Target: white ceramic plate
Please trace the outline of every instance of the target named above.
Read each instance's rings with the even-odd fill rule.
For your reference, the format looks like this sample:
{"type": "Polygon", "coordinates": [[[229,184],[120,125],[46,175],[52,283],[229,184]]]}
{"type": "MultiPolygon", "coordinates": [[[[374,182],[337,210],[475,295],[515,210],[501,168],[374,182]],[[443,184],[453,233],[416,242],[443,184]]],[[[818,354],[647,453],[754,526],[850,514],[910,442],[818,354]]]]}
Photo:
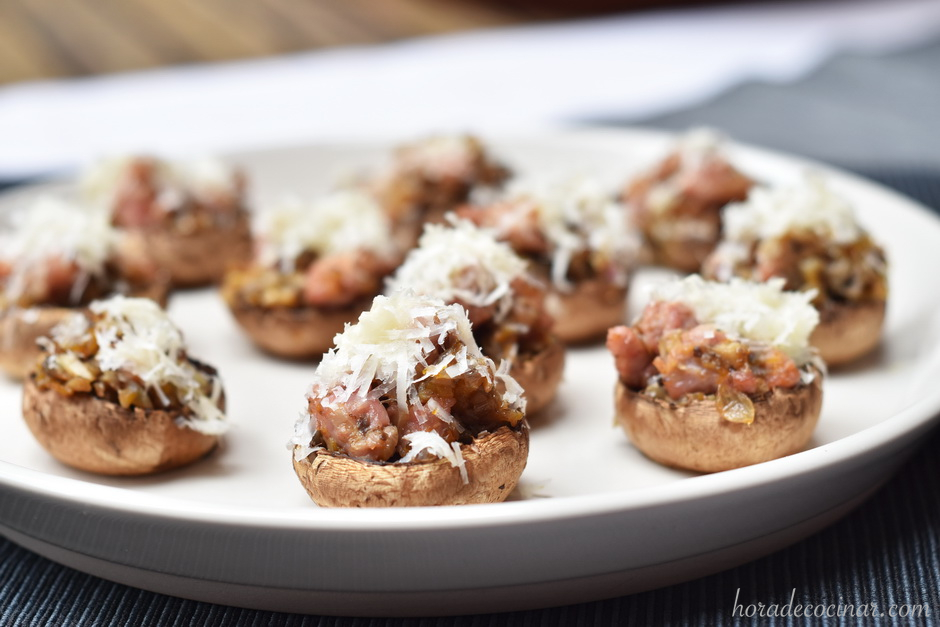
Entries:
{"type": "MultiPolygon", "coordinates": [[[[940,392],[933,383],[940,375],[940,293],[930,272],[940,266],[940,222],[913,203],[876,185],[823,168],[832,185],[855,203],[861,219],[889,251],[891,294],[885,342],[877,354],[826,379],[823,415],[810,449],[785,459],[706,477],[665,469],[643,458],[612,425],[613,361],[601,347],[571,350],[559,401],[533,427],[529,464],[512,501],[496,505],[397,510],[322,510],[312,504],[294,476],[285,444],[304,398],[312,366],[282,363],[263,357],[243,338],[215,293],[203,290],[174,296],[169,312],[185,332],[193,355],[218,366],[225,383],[235,427],[220,450],[190,468],[144,479],[103,478],[72,470],[55,462],[35,443],[19,418],[19,388],[0,381],[3,434],[0,449],[0,530],[16,542],[75,568],[136,586],[200,600],[276,610],[349,615],[441,615],[529,608],[616,596],[696,577],[766,554],[823,527],[857,505],[905,459],[940,409],[940,392]]],[[[645,131],[558,132],[527,139],[491,139],[494,150],[521,173],[597,173],[614,186],[666,152],[672,138],[645,131]]],[[[339,175],[381,163],[390,147],[385,144],[292,147],[232,156],[249,172],[258,200],[274,198],[287,190],[302,194],[320,192],[339,175]]],[[[732,147],[733,161],[756,178],[777,183],[795,180],[809,164],[747,147],[732,147]]],[[[641,301],[645,286],[662,274],[649,268],[638,275],[632,300],[641,301]]],[[[8,209],[22,193],[3,198],[8,209]]]]}

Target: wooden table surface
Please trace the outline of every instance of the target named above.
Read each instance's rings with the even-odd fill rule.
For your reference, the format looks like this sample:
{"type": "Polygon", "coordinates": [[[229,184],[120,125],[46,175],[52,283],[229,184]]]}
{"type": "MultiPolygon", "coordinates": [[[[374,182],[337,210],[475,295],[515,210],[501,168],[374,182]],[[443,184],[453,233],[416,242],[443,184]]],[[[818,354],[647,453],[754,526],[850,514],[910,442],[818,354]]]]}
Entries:
{"type": "Polygon", "coordinates": [[[30,79],[97,74],[193,62],[205,62],[254,57],[340,45],[373,43],[480,27],[486,27],[549,19],[560,16],[564,10],[477,0],[0,0],[0,84],[30,79]]]}
{"type": "Polygon", "coordinates": [[[0,84],[32,79],[90,75],[196,62],[207,62],[263,56],[342,45],[369,44],[470,29],[535,22],[667,5],[700,4],[711,0],[0,0],[0,84]]]}

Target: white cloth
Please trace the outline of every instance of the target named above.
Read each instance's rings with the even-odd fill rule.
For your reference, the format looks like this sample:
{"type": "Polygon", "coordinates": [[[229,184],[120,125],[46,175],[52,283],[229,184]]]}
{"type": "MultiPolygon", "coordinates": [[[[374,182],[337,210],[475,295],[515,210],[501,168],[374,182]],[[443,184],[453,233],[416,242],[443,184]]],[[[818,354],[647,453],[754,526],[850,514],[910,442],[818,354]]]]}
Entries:
{"type": "Polygon", "coordinates": [[[333,49],[251,61],[180,67],[92,78],[28,83],[2,88],[0,97],[0,177],[23,175],[71,167],[102,155],[141,150],[161,154],[201,153],[288,143],[369,136],[398,138],[436,131],[522,131],[607,115],[623,118],[654,114],[693,104],[749,77],[782,82],[801,76],[837,51],[882,51],[917,43],[940,32],[940,1],[934,0],[823,1],[662,11],[547,25],[487,30],[374,46],[333,49]]]}

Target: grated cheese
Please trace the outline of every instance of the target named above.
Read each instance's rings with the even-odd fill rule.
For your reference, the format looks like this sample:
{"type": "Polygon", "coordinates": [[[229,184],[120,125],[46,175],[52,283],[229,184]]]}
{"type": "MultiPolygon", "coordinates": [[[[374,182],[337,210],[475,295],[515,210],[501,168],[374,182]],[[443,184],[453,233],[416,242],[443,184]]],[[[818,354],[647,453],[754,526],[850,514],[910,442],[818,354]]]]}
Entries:
{"type": "Polygon", "coordinates": [[[503,198],[519,211],[533,210],[536,221],[552,248],[550,276],[554,286],[562,290],[570,290],[572,286],[566,277],[571,260],[578,253],[587,251],[610,262],[612,273],[610,280],[619,285],[626,285],[639,243],[638,236],[629,226],[623,209],[615,202],[607,189],[594,179],[581,177],[562,181],[553,181],[534,179],[517,181],[510,184],[503,198]]]}
{"type": "Polygon", "coordinates": [[[413,461],[420,453],[425,452],[449,462],[451,466],[459,469],[463,483],[468,484],[469,480],[464,459],[458,442],[448,443],[442,436],[435,432],[416,431],[405,435],[402,439],[408,442],[410,446],[408,453],[400,459],[399,463],[407,463],[413,461]]]}
{"type": "Polygon", "coordinates": [[[528,277],[527,262],[517,255],[509,245],[497,241],[487,232],[466,221],[455,220],[450,227],[430,224],[426,225],[417,248],[412,250],[387,284],[388,292],[405,289],[435,297],[447,302],[459,301],[466,306],[489,307],[496,303],[496,321],[501,322],[512,309],[514,295],[510,285],[515,279],[528,277]]]}
{"type": "Polygon", "coordinates": [[[51,260],[74,262],[81,273],[72,289],[76,302],[91,276],[104,274],[106,263],[115,251],[118,241],[118,232],[111,226],[107,215],[54,196],[41,196],[11,217],[12,230],[0,234],[0,260],[12,267],[4,292],[8,300],[14,301],[29,290],[32,284],[43,282],[51,260]]]}
{"type": "Polygon", "coordinates": [[[647,193],[645,202],[651,212],[658,215],[666,214],[673,209],[682,197],[683,181],[698,171],[710,160],[721,157],[726,139],[720,132],[709,128],[702,127],[689,130],[681,136],[674,150],[678,158],[678,170],[666,179],[654,183],[647,193]]]}
{"type": "Polygon", "coordinates": [[[450,177],[467,178],[472,174],[472,169],[481,154],[481,146],[470,135],[438,135],[403,146],[396,153],[396,161],[392,168],[397,171],[416,172],[429,179],[441,179],[450,177]]]}
{"type": "Polygon", "coordinates": [[[651,296],[651,301],[680,302],[690,307],[699,322],[713,324],[722,331],[744,339],[777,347],[791,357],[800,366],[812,360],[815,354],[809,345],[809,337],[819,321],[818,311],[810,304],[816,292],[789,292],[783,290],[784,279],[772,279],[764,283],[751,282],[736,278],[727,283],[709,282],[695,274],[680,280],[671,281],[655,287],[651,296]]]}
{"type": "Polygon", "coordinates": [[[382,256],[391,256],[396,252],[387,215],[373,197],[358,190],[339,190],[331,193],[313,202],[306,202],[296,198],[287,198],[262,210],[257,216],[255,227],[259,242],[258,262],[266,266],[277,265],[290,272],[297,257],[307,251],[323,256],[358,249],[370,250],[382,256]]]}
{"type": "Polygon", "coordinates": [[[79,185],[88,201],[107,207],[113,205],[116,196],[127,179],[131,165],[143,159],[154,165],[154,180],[160,206],[168,210],[181,209],[187,196],[192,196],[201,201],[211,203],[220,196],[232,197],[240,194],[240,178],[236,169],[215,158],[201,157],[189,160],[172,161],[148,157],[134,156],[123,156],[102,159],[88,167],[80,178],[79,185]]]}
{"type": "Polygon", "coordinates": [[[829,189],[821,175],[807,174],[801,184],[774,188],[756,187],[752,189],[746,201],[729,205],[723,210],[723,221],[726,240],[748,243],[758,240],[779,237],[795,231],[809,231],[840,244],[852,243],[861,237],[862,233],[850,204],[829,189]]]}
{"type": "Polygon", "coordinates": [[[178,423],[206,434],[220,434],[229,428],[225,416],[216,404],[221,394],[221,385],[214,379],[211,398],[204,393],[195,378],[196,369],[185,357],[185,347],[182,334],[159,305],[150,299],[115,296],[108,299],[92,302],[89,309],[100,317],[90,328],[84,315],[75,314],[52,330],[52,338],[61,345],[79,343],[84,335],[93,332],[99,348],[95,358],[102,371],[126,371],[140,378],[144,385],[167,401],[161,386],[168,383],[176,387],[181,403],[192,411],[192,415],[179,417],[178,423]]]}

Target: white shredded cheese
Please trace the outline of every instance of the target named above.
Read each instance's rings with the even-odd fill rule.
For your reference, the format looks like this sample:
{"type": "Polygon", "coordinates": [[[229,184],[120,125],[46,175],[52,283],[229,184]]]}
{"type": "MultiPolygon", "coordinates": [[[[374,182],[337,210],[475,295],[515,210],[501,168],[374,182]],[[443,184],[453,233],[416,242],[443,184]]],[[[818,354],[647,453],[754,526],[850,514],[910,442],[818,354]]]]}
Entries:
{"type": "Polygon", "coordinates": [[[578,253],[585,251],[601,256],[610,262],[612,272],[611,279],[615,284],[626,285],[639,243],[638,236],[628,224],[625,211],[614,201],[611,193],[595,179],[580,177],[562,181],[538,179],[520,180],[509,185],[503,198],[519,211],[533,210],[538,225],[552,247],[551,280],[558,289],[567,290],[572,287],[566,277],[571,259],[578,253]]]}
{"type": "Polygon", "coordinates": [[[697,169],[703,162],[720,154],[726,141],[725,136],[718,130],[706,127],[697,127],[689,130],[680,137],[677,148],[682,163],[681,167],[685,169],[697,169]]]}
{"type": "MultiPolygon", "coordinates": [[[[493,361],[483,355],[473,336],[465,310],[457,305],[446,305],[442,300],[402,290],[389,296],[377,295],[370,310],[362,314],[356,324],[347,324],[343,333],[336,335],[334,347],[323,358],[314,375],[308,398],[316,397],[326,406],[345,403],[355,395],[374,398],[386,394],[394,396],[400,408],[404,408],[417,401],[414,384],[426,377],[428,370],[438,373],[445,369],[450,377],[455,377],[468,372],[477,372],[494,382],[497,377],[504,381],[506,389],[502,399],[515,410],[524,411],[525,403],[520,387],[508,373],[508,367],[497,368],[493,361]],[[457,352],[443,350],[441,345],[453,337],[462,345],[457,352]]],[[[312,436],[309,413],[304,412],[289,443],[309,449],[312,436]]],[[[443,407],[428,407],[442,418],[443,407]]]]}
{"type": "Polygon", "coordinates": [[[753,188],[746,201],[729,205],[723,210],[724,238],[729,241],[748,243],[759,240],[784,236],[795,231],[808,231],[839,244],[847,244],[858,240],[862,233],[850,203],[830,190],[820,174],[807,174],[800,184],[789,186],[753,188]]]}
{"type": "Polygon", "coordinates": [[[819,314],[811,303],[815,291],[789,292],[783,290],[784,279],[773,279],[763,283],[751,282],[736,278],[727,283],[708,282],[695,274],[680,280],[670,281],[656,287],[651,294],[651,301],[680,302],[691,308],[700,323],[710,323],[726,333],[748,340],[777,347],[791,357],[799,366],[813,359],[814,352],[809,346],[809,337],[819,321],[819,314]]]}
{"type": "MultiPolygon", "coordinates": [[[[225,416],[216,404],[222,389],[214,382],[212,398],[205,395],[194,377],[196,369],[184,356],[184,344],[182,334],[159,305],[150,299],[115,296],[108,299],[92,302],[89,308],[95,314],[102,316],[91,328],[76,319],[68,319],[53,329],[51,335],[61,345],[80,341],[83,335],[92,331],[99,347],[95,358],[102,371],[124,370],[140,378],[147,388],[162,396],[161,384],[170,383],[177,389],[181,403],[192,411],[192,416],[181,417],[178,423],[207,434],[220,434],[229,428],[225,416]]],[[[86,318],[81,314],[75,314],[72,318],[86,318]]]]}
{"type": "Polygon", "coordinates": [[[83,173],[79,182],[80,188],[89,201],[110,207],[127,178],[132,164],[144,158],[153,164],[155,184],[160,205],[168,211],[182,207],[187,196],[210,203],[219,196],[236,196],[240,191],[239,177],[236,169],[218,159],[207,157],[201,157],[188,160],[171,161],[149,157],[133,156],[122,156],[102,159],[88,167],[83,173]]]}
{"type": "Polygon", "coordinates": [[[527,276],[527,262],[517,255],[508,244],[496,241],[488,232],[477,228],[469,222],[455,220],[451,226],[427,224],[418,246],[409,253],[403,264],[387,282],[388,292],[405,289],[435,297],[447,302],[459,301],[468,306],[489,307],[497,302],[496,315],[498,323],[509,313],[513,304],[512,281],[527,276]]]}
{"type": "MultiPolygon", "coordinates": [[[[666,179],[655,182],[646,194],[645,204],[653,214],[662,215],[673,209],[682,197],[683,181],[688,177],[692,177],[710,160],[721,157],[726,139],[721,133],[713,129],[702,127],[689,130],[677,142],[674,151],[678,158],[678,170],[666,179]]],[[[709,233],[706,237],[713,237],[709,233]]]]}
{"type": "Polygon", "coordinates": [[[480,154],[480,145],[467,135],[439,135],[403,146],[396,152],[396,162],[393,166],[395,170],[410,172],[419,172],[428,179],[440,179],[449,177],[464,178],[472,175],[472,169],[480,154]]]}
{"type": "Polygon", "coordinates": [[[0,234],[0,259],[11,267],[11,273],[6,282],[5,295],[11,302],[30,289],[31,284],[43,283],[51,261],[74,262],[79,270],[78,282],[73,286],[79,297],[91,275],[99,275],[104,272],[106,263],[115,251],[118,241],[117,231],[112,227],[107,214],[52,196],[40,196],[32,203],[14,214],[11,219],[12,230],[0,234]]]}
{"type": "Polygon", "coordinates": [[[414,460],[421,452],[426,452],[436,457],[447,460],[452,467],[459,468],[464,483],[468,483],[464,460],[461,453],[459,442],[449,443],[440,435],[436,432],[415,431],[402,437],[410,446],[408,453],[400,459],[400,463],[407,463],[414,460]]]}
{"type": "Polygon", "coordinates": [[[381,256],[394,255],[395,247],[389,220],[382,208],[372,196],[357,190],[339,190],[331,193],[313,202],[307,202],[297,198],[286,198],[260,211],[256,217],[255,230],[259,241],[258,262],[263,265],[278,265],[289,271],[296,258],[306,250],[322,256],[358,249],[370,250],[381,256]]]}

